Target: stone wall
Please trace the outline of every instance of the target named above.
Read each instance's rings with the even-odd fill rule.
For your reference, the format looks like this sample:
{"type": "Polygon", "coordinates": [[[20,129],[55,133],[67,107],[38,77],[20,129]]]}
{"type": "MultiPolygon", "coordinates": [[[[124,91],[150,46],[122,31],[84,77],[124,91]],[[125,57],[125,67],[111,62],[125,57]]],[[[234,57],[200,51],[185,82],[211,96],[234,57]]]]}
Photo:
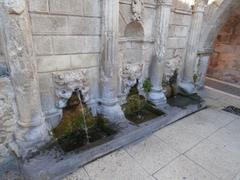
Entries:
{"type": "MultiPolygon", "coordinates": [[[[192,12],[191,9],[191,4],[189,0],[184,1],[174,0],[170,19],[169,34],[166,52],[165,61],[165,69],[164,69],[166,80],[167,80],[172,76],[175,69],[181,70],[184,62],[189,29],[190,29],[192,12]]],[[[150,1],[144,0],[144,16],[141,24],[143,28],[144,32],[143,40],[137,44],[143,49],[142,55],[145,63],[144,66],[144,77],[148,76],[148,68],[153,56],[153,48],[155,31],[156,5],[154,0],[150,1]]],[[[120,47],[120,58],[121,62],[124,61],[124,55],[121,54],[122,46],[124,43],[126,46],[126,38],[124,38],[124,33],[128,24],[131,22],[132,15],[131,8],[131,0],[120,0],[120,17],[119,21],[120,25],[119,27],[120,47]]],[[[134,62],[132,63],[139,63],[136,61],[142,59],[138,57],[135,51],[132,59],[134,62]],[[135,62],[134,59],[137,59],[135,62]]],[[[127,47],[131,47],[132,45],[128,43],[127,47]]]]}
{"type": "Polygon", "coordinates": [[[174,70],[178,69],[181,71],[182,67],[183,68],[184,64],[186,49],[188,38],[191,22],[192,13],[191,8],[191,2],[187,0],[183,1],[175,0],[173,2],[173,6],[170,21],[169,33],[167,49],[166,55],[165,74],[166,79],[164,80],[168,80],[173,74],[174,70]]]}
{"type": "Polygon", "coordinates": [[[215,39],[214,47],[214,51],[212,57],[211,55],[208,71],[208,76],[222,80],[228,82],[240,85],[240,70],[239,72],[240,66],[240,8],[238,8],[228,20],[222,29],[219,33],[216,40],[215,39]]]}
{"type": "Polygon", "coordinates": [[[75,70],[85,68],[83,69],[88,69],[88,78],[90,82],[91,90],[90,94],[92,99],[98,97],[98,81],[100,53],[101,18],[101,14],[100,0],[89,1],[81,0],[78,1],[74,0],[29,0],[29,8],[32,25],[33,41],[37,62],[37,69],[39,74],[42,105],[44,112],[48,115],[57,112],[55,106],[54,85],[52,81],[52,72],[75,70]]]}
{"type": "MultiPolygon", "coordinates": [[[[29,10],[32,26],[33,44],[37,62],[37,70],[39,74],[41,98],[43,110],[48,117],[59,112],[55,105],[56,101],[54,89],[54,82],[52,82],[52,73],[55,72],[83,69],[88,69],[88,77],[90,84],[90,99],[93,100],[99,98],[99,67],[101,47],[101,13],[102,5],[100,0],[91,1],[61,0],[29,0],[29,10]]],[[[184,1],[174,0],[170,20],[169,34],[166,55],[166,62],[164,71],[167,79],[173,74],[174,70],[182,68],[185,56],[185,51],[188,38],[188,34],[191,22],[191,5],[189,1],[184,1]]],[[[148,76],[148,68],[153,55],[155,29],[156,3],[154,0],[144,0],[144,13],[142,22],[143,34],[143,42],[132,44],[141,49],[138,53],[141,58],[132,54],[132,59],[143,59],[140,64],[144,64],[143,78],[148,76]]],[[[120,0],[119,37],[119,61],[120,65],[124,64],[124,56],[121,54],[122,44],[126,44],[126,39],[124,39],[124,34],[126,27],[132,21],[131,0],[120,0]]]]}

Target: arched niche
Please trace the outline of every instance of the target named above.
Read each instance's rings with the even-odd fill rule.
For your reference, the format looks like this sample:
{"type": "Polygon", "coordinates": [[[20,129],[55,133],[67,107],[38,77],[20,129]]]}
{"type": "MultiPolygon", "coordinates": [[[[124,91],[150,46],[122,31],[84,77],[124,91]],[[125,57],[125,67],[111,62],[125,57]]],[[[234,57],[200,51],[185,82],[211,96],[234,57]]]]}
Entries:
{"type": "Polygon", "coordinates": [[[138,64],[143,62],[143,54],[144,36],[144,30],[142,24],[139,22],[132,22],[128,24],[127,23],[124,33],[124,38],[123,36],[120,40],[122,53],[122,58],[123,64],[138,64]]]}
{"type": "Polygon", "coordinates": [[[122,68],[121,69],[121,95],[123,99],[122,100],[124,101],[131,87],[135,85],[137,81],[141,79],[143,73],[144,59],[144,29],[142,23],[139,21],[133,21],[135,22],[131,22],[125,26],[124,35],[124,36],[120,38],[120,52],[122,68]]]}

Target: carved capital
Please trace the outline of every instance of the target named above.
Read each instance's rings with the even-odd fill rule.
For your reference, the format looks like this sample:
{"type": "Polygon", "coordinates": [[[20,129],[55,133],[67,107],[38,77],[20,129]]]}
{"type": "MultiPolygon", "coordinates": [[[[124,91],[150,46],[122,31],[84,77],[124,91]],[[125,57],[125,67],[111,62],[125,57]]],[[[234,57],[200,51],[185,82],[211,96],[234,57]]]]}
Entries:
{"type": "Polygon", "coordinates": [[[163,5],[168,6],[172,6],[172,0],[156,0],[156,4],[159,6],[165,6],[163,5]]]}
{"type": "Polygon", "coordinates": [[[195,12],[204,12],[204,11],[207,6],[208,0],[195,0],[194,9],[195,12]]]}
{"type": "Polygon", "coordinates": [[[73,92],[77,90],[81,91],[82,94],[84,99],[84,102],[87,102],[89,99],[89,83],[86,75],[87,71],[85,70],[80,70],[82,71],[77,71],[61,72],[53,73],[53,80],[55,83],[55,92],[57,99],[56,106],[61,109],[62,108],[66,107],[66,105],[68,100],[71,96],[73,92]]]}
{"type": "Polygon", "coordinates": [[[141,21],[143,20],[144,4],[143,0],[132,0],[132,9],[133,17],[133,21],[141,21]]]}
{"type": "Polygon", "coordinates": [[[4,0],[4,6],[7,10],[9,14],[15,14],[19,15],[23,13],[26,7],[26,5],[25,0],[4,0]]]}

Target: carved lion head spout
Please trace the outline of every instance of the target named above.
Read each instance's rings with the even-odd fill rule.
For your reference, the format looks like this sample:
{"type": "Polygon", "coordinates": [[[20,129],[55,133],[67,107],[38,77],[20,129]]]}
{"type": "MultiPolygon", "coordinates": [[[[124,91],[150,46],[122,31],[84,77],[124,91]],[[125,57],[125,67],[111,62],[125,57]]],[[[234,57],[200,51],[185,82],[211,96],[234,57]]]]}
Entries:
{"type": "Polygon", "coordinates": [[[142,19],[144,9],[144,5],[143,0],[132,0],[132,9],[133,17],[133,21],[141,21],[142,19]]]}
{"type": "Polygon", "coordinates": [[[139,64],[131,65],[130,64],[126,65],[123,69],[121,74],[122,80],[122,88],[123,94],[127,95],[128,94],[130,89],[137,83],[137,80],[141,78],[143,69],[143,64],[139,64]]]}
{"type": "Polygon", "coordinates": [[[86,75],[87,71],[85,70],[81,70],[83,71],[71,72],[63,72],[53,73],[53,79],[55,83],[55,92],[57,99],[56,106],[61,109],[62,108],[66,107],[68,99],[70,98],[73,92],[77,90],[80,91],[83,96],[85,102],[89,100],[89,83],[86,75]]]}

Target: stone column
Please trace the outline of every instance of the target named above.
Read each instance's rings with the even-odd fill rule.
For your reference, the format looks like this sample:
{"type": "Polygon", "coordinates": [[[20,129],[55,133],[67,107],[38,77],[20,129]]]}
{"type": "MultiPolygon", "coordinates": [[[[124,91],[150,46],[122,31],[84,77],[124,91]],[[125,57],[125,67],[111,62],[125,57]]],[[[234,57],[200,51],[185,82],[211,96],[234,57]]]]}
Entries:
{"type": "Polygon", "coordinates": [[[10,71],[10,75],[16,97],[16,101],[19,115],[17,123],[18,125],[17,129],[14,135],[13,141],[10,145],[13,151],[20,156],[25,156],[30,150],[33,151],[37,149],[37,147],[42,145],[49,140],[49,135],[48,130],[42,110],[41,106],[39,89],[38,78],[35,59],[33,52],[32,37],[29,15],[25,0],[4,0],[2,4],[0,2],[4,25],[4,32],[6,48],[6,58],[10,71]]]}
{"type": "Polygon", "coordinates": [[[166,52],[168,35],[171,10],[172,0],[157,0],[156,20],[155,35],[155,54],[152,60],[150,67],[149,74],[151,82],[153,86],[151,91],[149,94],[149,100],[153,102],[154,104],[158,106],[164,104],[166,104],[166,98],[163,92],[162,83],[163,76],[164,72],[164,65],[165,67],[164,57],[166,52]]]}
{"type": "Polygon", "coordinates": [[[206,77],[209,64],[209,59],[213,51],[212,49],[203,49],[205,50],[198,51],[198,55],[199,57],[198,62],[199,60],[197,70],[199,77],[198,83],[197,84],[197,88],[199,89],[204,88],[205,82],[206,77]]]}
{"type": "Polygon", "coordinates": [[[207,2],[206,0],[195,0],[195,4],[193,7],[193,13],[191,27],[187,45],[186,55],[184,71],[183,77],[183,81],[179,85],[180,89],[189,94],[192,94],[196,92],[196,89],[193,80],[194,75],[197,75],[197,64],[198,66],[197,59],[197,54],[199,46],[198,45],[200,41],[200,36],[203,20],[204,10],[206,6],[207,2]]]}
{"type": "Polygon", "coordinates": [[[103,24],[102,36],[102,40],[103,44],[102,45],[103,49],[102,50],[101,73],[101,113],[113,123],[118,123],[124,120],[125,118],[120,105],[119,104],[117,96],[119,70],[118,55],[118,34],[119,12],[119,1],[115,0],[103,0],[103,18],[102,26],[103,24]]]}

